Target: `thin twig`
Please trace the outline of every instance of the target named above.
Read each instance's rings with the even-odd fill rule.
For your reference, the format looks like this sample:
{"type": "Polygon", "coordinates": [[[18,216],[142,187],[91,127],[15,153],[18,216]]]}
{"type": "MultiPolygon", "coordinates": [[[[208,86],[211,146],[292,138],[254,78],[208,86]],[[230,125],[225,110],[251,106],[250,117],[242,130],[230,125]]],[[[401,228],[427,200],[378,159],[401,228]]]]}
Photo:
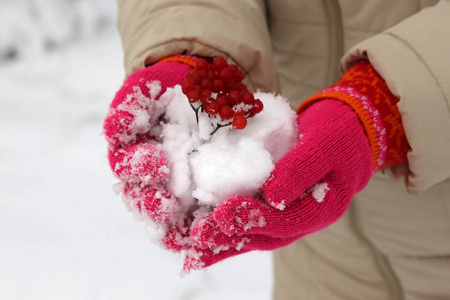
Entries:
{"type": "Polygon", "coordinates": [[[216,128],[210,133],[210,137],[211,136],[217,132],[218,130],[219,129],[223,127],[229,126],[233,123],[230,122],[230,123],[224,125],[218,124],[216,128]]]}
{"type": "Polygon", "coordinates": [[[192,109],[194,110],[196,118],[197,126],[199,123],[199,117],[198,112],[199,108],[195,109],[193,105],[190,103],[192,109]]]}

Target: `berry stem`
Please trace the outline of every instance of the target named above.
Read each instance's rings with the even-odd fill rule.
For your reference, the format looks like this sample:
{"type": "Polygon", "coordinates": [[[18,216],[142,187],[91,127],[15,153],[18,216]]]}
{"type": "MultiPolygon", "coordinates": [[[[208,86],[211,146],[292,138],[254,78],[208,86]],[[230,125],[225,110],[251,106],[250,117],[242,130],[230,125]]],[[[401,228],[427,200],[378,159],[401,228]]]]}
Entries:
{"type": "Polygon", "coordinates": [[[200,107],[196,109],[192,104],[190,104],[192,109],[194,110],[196,118],[197,126],[199,123],[199,118],[198,111],[200,107]]]}
{"type": "Polygon", "coordinates": [[[216,128],[210,133],[210,136],[214,135],[219,129],[223,127],[229,126],[233,123],[229,122],[231,123],[223,124],[225,125],[218,124],[216,128]]]}

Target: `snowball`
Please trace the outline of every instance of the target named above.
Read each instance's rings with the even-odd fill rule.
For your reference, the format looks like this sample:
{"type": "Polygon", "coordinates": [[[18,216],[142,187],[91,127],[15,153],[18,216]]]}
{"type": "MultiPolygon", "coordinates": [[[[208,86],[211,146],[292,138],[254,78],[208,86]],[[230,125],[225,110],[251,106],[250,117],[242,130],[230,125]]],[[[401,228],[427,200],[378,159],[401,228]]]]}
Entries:
{"type": "MultiPolygon", "coordinates": [[[[158,191],[154,196],[161,200],[161,209],[172,218],[171,224],[179,224],[189,216],[193,218],[193,226],[203,217],[209,214],[221,202],[235,195],[242,195],[256,197],[261,194],[263,185],[271,175],[277,161],[296,144],[298,135],[296,124],[296,115],[284,98],[278,95],[256,92],[253,97],[262,100],[264,107],[263,111],[248,119],[247,126],[242,130],[231,129],[230,121],[223,121],[217,116],[211,116],[203,112],[198,104],[190,104],[179,85],[168,89],[159,97],[158,101],[153,101],[161,92],[160,82],[146,82],[150,97],[144,96],[139,87],[135,87],[127,100],[116,108],[136,116],[129,126],[133,134],[148,132],[158,140],[169,161],[169,169],[160,170],[159,174],[167,174],[162,183],[169,193],[177,198],[176,202],[172,197],[166,198],[158,191]]],[[[143,202],[141,186],[137,186],[133,191],[134,195],[123,197],[129,208],[137,217],[149,221],[143,202]]],[[[267,225],[259,209],[252,209],[245,225],[240,219],[244,230],[267,225]]],[[[139,173],[140,159],[149,154],[144,151],[136,153],[133,157],[127,158],[126,163],[132,166],[131,173],[139,173]]],[[[187,258],[195,269],[201,267],[200,256],[205,255],[200,251],[188,250],[187,258]]],[[[161,237],[166,230],[165,226],[158,225],[152,227],[153,235],[161,237]]],[[[237,242],[236,248],[240,250],[250,240],[243,238],[237,242]]],[[[190,240],[181,241],[188,238],[179,235],[180,242],[189,244],[190,240]]],[[[226,246],[212,250],[216,253],[226,250],[226,246]]],[[[250,106],[242,104],[240,108],[246,111],[250,106]]],[[[146,178],[145,183],[151,184],[151,178],[146,178]]],[[[249,204],[244,201],[243,208],[249,204]]]]}
{"type": "Polygon", "coordinates": [[[296,115],[284,98],[278,95],[257,92],[253,95],[264,103],[264,111],[249,119],[247,126],[244,130],[235,130],[228,126],[219,128],[214,134],[210,135],[221,121],[218,117],[213,117],[199,111],[197,124],[196,116],[186,97],[182,92],[180,86],[175,86],[173,89],[169,88],[161,98],[167,104],[164,118],[167,123],[162,124],[162,147],[167,154],[171,163],[171,169],[168,187],[187,207],[197,204],[215,207],[221,202],[234,195],[240,195],[253,196],[261,190],[263,184],[269,177],[277,161],[290,149],[295,145],[297,138],[296,115]]]}
{"type": "Polygon", "coordinates": [[[196,188],[193,192],[194,197],[197,198],[200,204],[211,205],[216,206],[222,201],[236,194],[250,196],[256,193],[261,187],[270,174],[274,167],[270,153],[266,150],[261,142],[251,138],[242,138],[236,144],[232,144],[227,140],[222,138],[210,143],[204,144],[198,147],[196,151],[190,157],[190,166],[193,173],[192,178],[196,188]]]}

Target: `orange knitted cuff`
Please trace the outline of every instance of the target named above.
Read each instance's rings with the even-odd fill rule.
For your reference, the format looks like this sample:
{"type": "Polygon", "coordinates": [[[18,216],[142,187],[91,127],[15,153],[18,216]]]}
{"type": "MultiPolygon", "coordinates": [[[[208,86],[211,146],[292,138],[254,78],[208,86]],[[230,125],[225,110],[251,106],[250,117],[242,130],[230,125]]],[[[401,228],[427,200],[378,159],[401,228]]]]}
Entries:
{"type": "Polygon", "coordinates": [[[409,148],[402,123],[401,116],[397,106],[399,99],[394,96],[389,90],[386,83],[367,60],[365,60],[355,65],[342,75],[342,77],[332,86],[320,92],[307,100],[296,110],[298,114],[314,103],[324,99],[334,99],[342,101],[346,103],[356,111],[365,129],[372,152],[374,172],[382,168],[400,164],[407,161],[406,155],[409,148]]]}
{"type": "Polygon", "coordinates": [[[193,68],[195,68],[196,64],[196,60],[197,61],[195,57],[186,55],[173,55],[175,56],[170,56],[160,60],[156,63],[167,62],[178,62],[186,64],[192,67],[193,68]]]}

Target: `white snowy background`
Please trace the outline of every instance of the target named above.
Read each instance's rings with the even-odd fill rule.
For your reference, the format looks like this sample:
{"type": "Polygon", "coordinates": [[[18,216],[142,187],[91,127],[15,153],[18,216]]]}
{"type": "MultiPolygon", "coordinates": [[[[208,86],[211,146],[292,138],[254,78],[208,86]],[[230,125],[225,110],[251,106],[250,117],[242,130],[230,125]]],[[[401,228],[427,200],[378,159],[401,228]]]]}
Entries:
{"type": "Polygon", "coordinates": [[[143,224],[135,221],[120,199],[112,190],[112,185],[116,182],[109,169],[106,157],[106,143],[101,135],[102,123],[110,102],[123,79],[122,55],[119,37],[115,27],[116,3],[112,0],[0,0],[0,299],[149,299],[153,300],[224,299],[271,299],[272,280],[270,253],[251,253],[230,259],[205,271],[195,272],[183,278],[179,276],[183,258],[154,246],[147,237],[143,224]]]}

